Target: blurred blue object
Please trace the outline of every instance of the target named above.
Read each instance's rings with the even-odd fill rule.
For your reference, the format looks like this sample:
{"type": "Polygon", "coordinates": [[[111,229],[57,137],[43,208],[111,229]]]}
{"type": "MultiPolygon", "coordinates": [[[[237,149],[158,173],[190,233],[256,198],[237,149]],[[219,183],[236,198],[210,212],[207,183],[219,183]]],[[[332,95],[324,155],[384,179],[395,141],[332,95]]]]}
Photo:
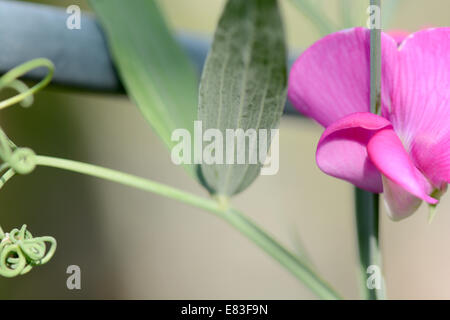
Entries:
{"type": "MultiPolygon", "coordinates": [[[[55,71],[52,83],[53,84],[94,91],[114,92],[123,93],[124,91],[110,55],[102,29],[92,14],[81,13],[81,29],[67,29],[66,22],[69,15],[63,8],[25,2],[5,0],[0,0],[0,54],[0,75],[18,65],[33,58],[44,57],[52,61],[55,65],[55,71]]],[[[210,46],[210,38],[183,32],[177,35],[178,40],[195,65],[200,74],[210,46]]],[[[46,70],[37,69],[27,74],[26,78],[33,80],[44,76],[46,70]]],[[[295,112],[289,103],[285,111],[289,113],[295,112]]],[[[293,58],[288,63],[293,64],[293,58]]]]}
{"type": "MultiPolygon", "coordinates": [[[[56,65],[53,83],[87,89],[113,91],[119,90],[121,86],[116,73],[102,33],[93,16],[86,14],[81,14],[81,30],[70,30],[65,26],[68,15],[63,9],[44,5],[15,1],[0,0],[0,7],[0,64],[0,73],[3,73],[24,62],[39,57],[44,57],[49,59],[56,65]]],[[[31,72],[28,76],[33,79],[42,77],[46,70],[38,70],[31,72]]]]}

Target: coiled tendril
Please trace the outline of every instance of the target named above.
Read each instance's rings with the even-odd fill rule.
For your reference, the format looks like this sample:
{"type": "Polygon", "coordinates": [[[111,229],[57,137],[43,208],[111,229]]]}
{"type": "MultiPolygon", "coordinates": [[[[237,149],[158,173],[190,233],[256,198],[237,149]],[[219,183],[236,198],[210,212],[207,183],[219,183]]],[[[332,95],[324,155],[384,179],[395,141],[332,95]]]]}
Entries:
{"type": "Polygon", "coordinates": [[[54,70],[54,66],[52,62],[43,58],[37,58],[24,63],[14,68],[5,74],[0,79],[0,90],[7,88],[13,89],[20,92],[16,95],[0,102],[0,109],[2,109],[20,102],[25,107],[29,107],[33,101],[33,95],[46,86],[51,80],[54,70]],[[44,67],[45,67],[49,70],[47,75],[38,83],[31,88],[28,88],[28,86],[18,78],[34,69],[44,67]]]}
{"type": "Polygon", "coordinates": [[[0,275],[6,277],[13,277],[27,273],[35,266],[44,264],[49,261],[55,252],[56,248],[56,241],[53,237],[47,236],[33,238],[32,234],[26,229],[26,225],[23,225],[20,230],[16,228],[8,233],[4,233],[0,226],[0,275]],[[50,244],[48,251],[47,249],[46,242],[50,244]]]}
{"type": "MultiPolygon", "coordinates": [[[[23,225],[21,229],[14,229],[8,233],[4,233],[0,226],[0,276],[9,277],[13,277],[27,273],[35,266],[44,264],[50,260],[56,249],[56,240],[49,236],[33,238],[32,234],[26,229],[26,225],[23,225]],[[46,243],[50,245],[48,249],[46,243]]],[[[54,68],[53,64],[47,59],[34,59],[19,66],[11,70],[0,78],[0,89],[9,88],[16,90],[18,94],[0,102],[0,110],[17,103],[21,103],[25,107],[31,106],[33,99],[33,94],[40,90],[50,82],[54,68]],[[41,82],[30,88],[18,78],[31,70],[40,67],[46,67],[50,70],[47,75],[41,82]]],[[[4,131],[0,127],[0,174],[6,171],[0,178],[0,190],[4,184],[16,174],[28,174],[32,172],[36,166],[36,156],[33,150],[26,148],[19,148],[8,138],[4,131]]]]}

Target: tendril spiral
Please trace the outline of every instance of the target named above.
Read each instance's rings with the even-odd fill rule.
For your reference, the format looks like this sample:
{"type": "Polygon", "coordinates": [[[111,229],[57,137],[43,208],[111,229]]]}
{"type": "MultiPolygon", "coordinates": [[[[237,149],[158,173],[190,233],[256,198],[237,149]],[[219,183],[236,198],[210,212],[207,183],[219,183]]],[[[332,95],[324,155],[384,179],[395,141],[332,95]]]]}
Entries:
{"type": "Polygon", "coordinates": [[[27,226],[23,225],[20,230],[16,228],[8,233],[4,233],[0,227],[0,276],[9,277],[13,277],[27,273],[35,266],[44,264],[50,260],[54,254],[56,249],[56,241],[53,237],[47,236],[34,238],[31,233],[27,230],[27,226]],[[46,243],[50,244],[48,250],[46,243]]]}
{"type": "Polygon", "coordinates": [[[44,87],[50,82],[54,72],[54,66],[52,62],[43,58],[37,58],[24,63],[16,67],[5,74],[0,79],[0,90],[6,88],[10,88],[20,92],[16,95],[0,102],[0,109],[2,109],[20,102],[25,108],[31,105],[33,101],[33,95],[44,87]],[[18,78],[34,69],[44,67],[48,69],[48,73],[42,80],[32,87],[30,88],[18,78]]]}

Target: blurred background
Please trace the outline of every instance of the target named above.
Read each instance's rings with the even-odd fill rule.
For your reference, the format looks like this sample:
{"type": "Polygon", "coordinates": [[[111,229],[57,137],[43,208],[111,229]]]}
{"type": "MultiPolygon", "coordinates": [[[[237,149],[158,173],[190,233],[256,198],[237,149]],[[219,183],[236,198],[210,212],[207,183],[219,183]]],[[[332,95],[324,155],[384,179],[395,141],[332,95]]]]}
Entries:
{"type": "MultiPolygon", "coordinates": [[[[164,198],[93,178],[48,168],[38,168],[32,175],[15,177],[0,193],[0,213],[2,227],[6,230],[26,223],[35,235],[53,235],[58,241],[57,253],[50,262],[22,277],[11,279],[0,278],[0,299],[26,298],[173,299],[313,299],[313,295],[274,261],[222,221],[207,213],[164,198]],[[73,264],[81,267],[81,290],[68,290],[66,286],[66,267],[73,264]]],[[[325,175],[315,166],[314,153],[322,129],[311,121],[300,117],[284,116],[281,123],[280,140],[280,170],[276,176],[262,176],[246,191],[235,198],[234,204],[293,250],[305,247],[314,263],[325,278],[347,298],[358,298],[357,253],[353,209],[353,188],[348,184],[325,175]]],[[[31,147],[38,153],[89,162],[143,176],[202,195],[206,195],[202,188],[185,173],[183,169],[172,164],[169,153],[132,103],[123,95],[87,93],[73,90],[50,87],[35,97],[35,104],[29,109],[14,107],[1,112],[0,124],[17,144],[31,147]]],[[[427,209],[424,205],[419,212],[404,221],[394,223],[382,214],[381,238],[388,297],[394,299],[450,299],[450,198],[447,194],[443,199],[432,225],[427,224],[427,209]]],[[[224,0],[159,0],[159,4],[173,29],[211,36],[224,4],[224,0]]],[[[384,3],[396,2],[387,29],[400,29],[413,32],[425,26],[447,26],[449,21],[450,5],[449,0],[384,0],[384,3]]],[[[280,0],[291,52],[298,52],[320,38],[314,26],[287,0],[280,0]]],[[[339,21],[342,12],[339,8],[340,0],[314,0],[332,21],[339,21]]],[[[347,0],[349,9],[361,26],[365,25],[367,1],[347,0]]],[[[36,1],[63,7],[78,3],[85,13],[90,11],[86,1],[36,1]]]]}

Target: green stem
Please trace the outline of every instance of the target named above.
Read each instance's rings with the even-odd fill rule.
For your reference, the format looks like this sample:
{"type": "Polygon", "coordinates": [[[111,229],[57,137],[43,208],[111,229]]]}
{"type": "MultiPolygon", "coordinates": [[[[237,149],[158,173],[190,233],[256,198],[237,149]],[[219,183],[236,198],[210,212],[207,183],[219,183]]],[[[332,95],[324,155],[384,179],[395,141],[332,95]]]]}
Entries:
{"type": "Polygon", "coordinates": [[[309,263],[307,261],[303,261],[285,248],[259,227],[256,225],[244,215],[234,209],[230,208],[226,213],[220,216],[226,220],[226,221],[245,236],[256,244],[268,254],[276,260],[315,293],[319,297],[323,299],[332,300],[341,299],[339,295],[323,280],[309,267],[309,263]]]}
{"type": "Polygon", "coordinates": [[[295,276],[299,280],[307,286],[319,297],[323,299],[340,299],[339,295],[304,262],[285,248],[259,227],[250,220],[236,210],[230,207],[224,202],[221,203],[210,199],[206,199],[166,185],[114,170],[101,167],[76,161],[43,156],[36,156],[36,165],[51,167],[67,170],[92,176],[115,182],[146,191],[155,193],[203,209],[216,215],[223,219],[270,255],[295,276]]]}
{"type": "Polygon", "coordinates": [[[5,172],[5,174],[0,177],[0,190],[4,185],[8,180],[9,180],[15,175],[15,171],[13,169],[9,169],[9,170],[5,172]]]}
{"type": "Polygon", "coordinates": [[[356,219],[360,265],[360,270],[361,292],[364,298],[370,300],[384,299],[384,281],[380,279],[381,289],[371,288],[367,285],[367,280],[369,276],[368,269],[371,266],[377,266],[380,271],[382,266],[381,255],[379,248],[379,195],[356,188],[355,187],[356,219]]]}
{"type": "MultiPolygon", "coordinates": [[[[364,191],[356,188],[355,194],[356,212],[356,221],[360,262],[360,274],[363,298],[372,300],[384,299],[385,295],[384,283],[382,275],[381,254],[379,248],[379,195],[364,191]],[[379,278],[378,281],[380,288],[374,288],[367,283],[368,277],[368,272],[377,272],[377,270],[381,273],[372,275],[379,278]]],[[[381,99],[381,29],[376,26],[370,30],[370,108],[372,113],[378,113],[380,107],[381,99]]],[[[373,12],[381,14],[381,5],[380,0],[370,0],[370,6],[378,6],[380,10],[373,12]]]]}
{"type": "MultiPolygon", "coordinates": [[[[0,178],[0,189],[3,187],[5,183],[15,175],[15,171],[12,169],[10,169],[4,173],[0,178]]],[[[4,238],[5,234],[3,230],[0,225],[0,241],[4,238]]],[[[0,166],[0,173],[3,169],[2,166],[0,166]]]]}
{"type": "MultiPolygon", "coordinates": [[[[379,29],[376,26],[370,30],[370,108],[371,112],[376,114],[380,111],[381,97],[381,25],[379,29]]],[[[379,12],[380,16],[380,26],[381,24],[381,0],[370,0],[370,5],[380,8],[379,12]]]]}
{"type": "Polygon", "coordinates": [[[96,177],[139,189],[150,192],[186,203],[208,211],[217,213],[221,210],[217,203],[212,200],[202,198],[189,193],[166,185],[129,174],[114,170],[76,161],[44,156],[36,156],[36,165],[58,168],[79,173],[96,177]]]}

